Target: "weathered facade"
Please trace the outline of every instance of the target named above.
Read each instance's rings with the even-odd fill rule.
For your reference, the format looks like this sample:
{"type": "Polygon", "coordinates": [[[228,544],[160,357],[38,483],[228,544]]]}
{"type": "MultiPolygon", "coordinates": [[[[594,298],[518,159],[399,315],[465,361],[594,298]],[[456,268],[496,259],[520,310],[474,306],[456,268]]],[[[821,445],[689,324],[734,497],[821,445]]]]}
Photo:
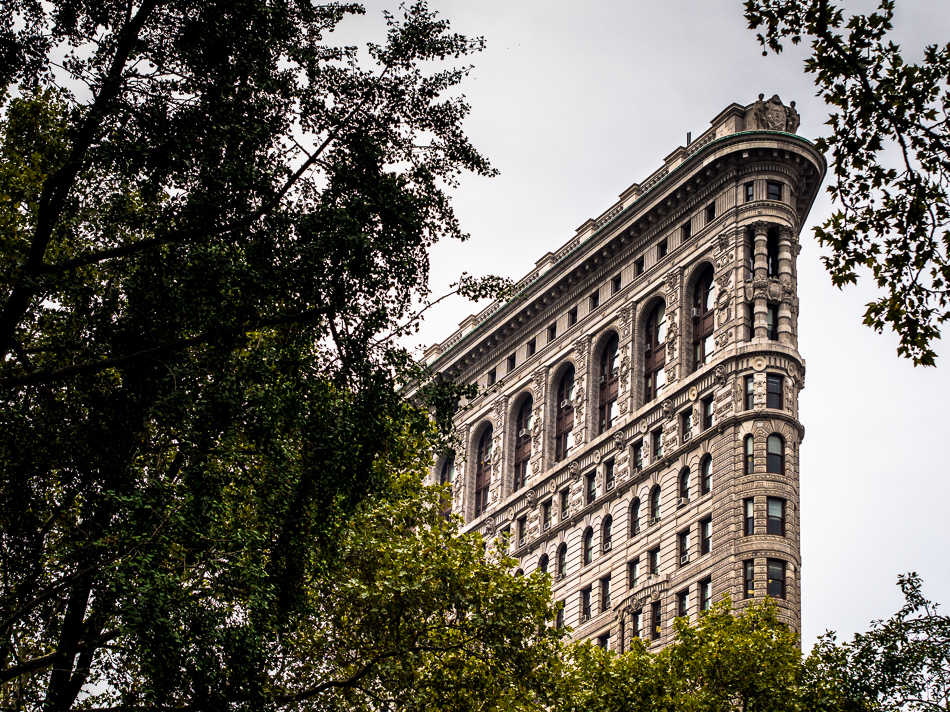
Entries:
{"type": "Polygon", "coordinates": [[[676,615],[694,615],[727,592],[738,603],[774,595],[784,621],[800,630],[799,450],[805,431],[798,419],[798,394],[804,386],[805,364],[798,351],[797,261],[800,231],[825,173],[825,161],[809,142],[793,134],[800,123],[794,107],[761,97],[753,105],[730,105],[697,140],[672,152],[662,167],[641,184],[633,184],[608,211],[584,224],[564,247],[539,259],[536,269],[519,283],[519,297],[467,318],[449,339],[428,349],[425,359],[437,370],[490,388],[458,413],[457,422],[466,452],[438,458],[432,479],[453,480],[453,510],[464,517],[467,528],[493,535],[511,531],[510,553],[526,573],[543,566],[553,575],[555,598],[564,602],[563,623],[583,637],[623,650],[634,634],[666,643],[676,615]]]}

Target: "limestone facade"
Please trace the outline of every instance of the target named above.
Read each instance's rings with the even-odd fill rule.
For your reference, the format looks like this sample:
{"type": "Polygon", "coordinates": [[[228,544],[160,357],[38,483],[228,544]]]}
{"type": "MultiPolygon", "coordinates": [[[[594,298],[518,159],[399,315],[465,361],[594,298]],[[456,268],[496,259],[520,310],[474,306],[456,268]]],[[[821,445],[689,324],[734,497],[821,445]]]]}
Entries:
{"type": "Polygon", "coordinates": [[[738,606],[774,592],[784,622],[800,630],[799,450],[805,431],[798,419],[798,396],[805,383],[805,363],[798,351],[797,257],[800,231],[825,174],[826,163],[810,142],[797,136],[798,114],[775,97],[766,103],[762,96],[750,106],[730,105],[697,140],[676,149],[650,178],[627,189],[607,212],[583,224],[568,243],[539,259],[536,269],[518,283],[518,297],[467,318],[453,336],[425,352],[433,369],[487,388],[455,416],[464,452],[439,456],[431,475],[436,482],[454,465],[452,510],[488,538],[510,531],[509,551],[526,574],[541,566],[552,574],[555,599],[564,602],[563,621],[579,639],[590,638],[623,650],[634,635],[668,643],[676,615],[692,616],[727,593],[738,606]],[[573,392],[564,380],[573,368],[573,392]]]}

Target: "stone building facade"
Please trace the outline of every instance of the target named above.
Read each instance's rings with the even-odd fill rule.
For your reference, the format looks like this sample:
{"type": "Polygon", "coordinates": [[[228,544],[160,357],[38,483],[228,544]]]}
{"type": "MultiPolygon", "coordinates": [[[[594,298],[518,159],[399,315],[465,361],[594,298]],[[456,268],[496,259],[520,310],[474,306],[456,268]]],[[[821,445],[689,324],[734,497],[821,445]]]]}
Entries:
{"type": "Polygon", "coordinates": [[[439,456],[432,480],[453,482],[452,510],[488,538],[510,532],[509,551],[526,574],[540,566],[552,574],[555,599],[564,603],[562,624],[572,626],[575,636],[623,650],[633,635],[668,643],[675,616],[694,616],[727,593],[739,604],[772,594],[786,623],[800,630],[799,450],[805,431],[798,419],[798,396],[805,383],[805,363],[798,351],[797,259],[800,233],[827,167],[811,143],[797,136],[798,113],[775,96],[767,102],[762,95],[753,105],[729,105],[697,140],[676,149],[650,178],[627,189],[607,212],[584,223],[568,243],[543,257],[517,286],[518,296],[467,318],[449,339],[428,349],[425,358],[433,369],[487,388],[455,416],[465,452],[439,456]]]}

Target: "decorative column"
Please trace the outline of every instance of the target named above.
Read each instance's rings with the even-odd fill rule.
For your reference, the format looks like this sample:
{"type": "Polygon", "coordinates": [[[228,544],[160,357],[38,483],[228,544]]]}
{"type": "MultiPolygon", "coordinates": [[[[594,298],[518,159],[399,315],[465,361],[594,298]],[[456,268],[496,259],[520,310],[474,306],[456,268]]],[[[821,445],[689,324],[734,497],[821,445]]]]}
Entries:
{"type": "Polygon", "coordinates": [[[754,233],[754,244],[753,287],[754,303],[753,332],[754,338],[767,338],[767,307],[768,271],[767,262],[768,258],[767,237],[769,223],[762,221],[757,221],[751,225],[754,233]]]}
{"type": "Polygon", "coordinates": [[[796,285],[793,270],[793,259],[792,250],[797,237],[793,229],[783,225],[779,230],[779,280],[782,293],[779,308],[778,339],[780,343],[786,344],[797,347],[797,341],[792,323],[792,304],[796,291],[796,285]]]}
{"type": "Polygon", "coordinates": [[[546,411],[547,396],[546,387],[548,376],[548,369],[540,366],[532,375],[533,407],[532,446],[530,463],[532,476],[542,472],[545,466],[545,460],[544,453],[546,441],[544,415],[546,411]]]}
{"type": "Polygon", "coordinates": [[[504,455],[506,422],[507,398],[500,395],[495,401],[492,408],[493,434],[492,455],[492,468],[490,490],[490,501],[492,506],[505,497],[507,493],[505,483],[507,479],[507,459],[504,455]]]}
{"type": "Polygon", "coordinates": [[[681,269],[673,269],[665,276],[666,290],[666,312],[667,330],[665,364],[667,388],[677,380],[679,373],[679,360],[680,333],[679,324],[681,312],[680,301],[681,269]]]}
{"type": "Polygon", "coordinates": [[[636,310],[632,305],[626,305],[620,309],[620,332],[619,347],[621,355],[620,366],[618,404],[619,414],[621,418],[636,408],[631,408],[631,398],[635,391],[630,385],[631,376],[633,372],[630,367],[635,350],[633,346],[633,337],[632,320],[636,310]]]}
{"type": "Polygon", "coordinates": [[[589,410],[589,403],[587,398],[590,378],[589,373],[589,356],[591,341],[590,336],[584,335],[575,340],[573,344],[573,353],[575,365],[575,398],[573,431],[575,442],[575,448],[579,448],[588,442],[588,424],[590,419],[589,410]]]}

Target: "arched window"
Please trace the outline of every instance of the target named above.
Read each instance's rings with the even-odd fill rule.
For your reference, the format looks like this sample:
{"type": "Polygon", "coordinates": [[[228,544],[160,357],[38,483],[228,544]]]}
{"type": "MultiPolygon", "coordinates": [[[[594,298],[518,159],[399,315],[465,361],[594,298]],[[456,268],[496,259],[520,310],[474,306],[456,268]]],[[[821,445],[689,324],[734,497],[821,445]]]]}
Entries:
{"type": "Polygon", "coordinates": [[[571,364],[565,371],[558,384],[556,425],[555,423],[555,461],[561,461],[567,457],[574,445],[574,439],[572,430],[574,419],[575,377],[575,369],[571,364]]]}
{"type": "Polygon", "coordinates": [[[710,362],[714,349],[714,338],[713,340],[716,292],[713,269],[708,264],[701,274],[694,289],[692,314],[693,322],[693,342],[694,360],[693,365],[694,371],[710,362]]]}
{"type": "Polygon", "coordinates": [[[522,577],[524,574],[523,569],[519,568],[520,569],[517,569],[515,573],[515,577],[518,578],[522,577]]]}
{"type": "Polygon", "coordinates": [[[557,570],[558,578],[561,579],[565,578],[567,574],[567,545],[562,543],[557,552],[557,570]]]}
{"type": "Polygon", "coordinates": [[[779,435],[773,434],[768,437],[767,444],[767,472],[782,474],[784,473],[784,439],[779,435]]]}
{"type": "Polygon", "coordinates": [[[679,479],[679,497],[684,500],[689,501],[690,477],[690,469],[687,467],[681,471],[679,479]]]}
{"type": "Polygon", "coordinates": [[[705,495],[711,491],[712,483],[712,456],[707,454],[701,461],[700,466],[700,476],[701,494],[705,495]]]}
{"type": "MultiPolygon", "coordinates": [[[[440,485],[451,487],[454,481],[455,471],[455,457],[454,453],[450,453],[444,459],[440,473],[440,485]]],[[[447,517],[451,514],[452,504],[451,495],[444,495],[442,501],[443,515],[447,517]]]]}
{"type": "Polygon", "coordinates": [[[524,401],[518,411],[516,422],[516,434],[515,443],[513,492],[524,487],[530,474],[530,461],[532,449],[533,399],[529,396],[524,401]]]}
{"type": "Polygon", "coordinates": [[[651,516],[654,521],[659,521],[661,517],[661,490],[659,485],[656,485],[651,492],[651,516]]]}
{"type": "Polygon", "coordinates": [[[644,403],[652,401],[660,390],[665,384],[665,349],[666,332],[665,303],[662,301],[653,308],[647,320],[645,339],[644,388],[644,403]]]}
{"type": "Polygon", "coordinates": [[[619,337],[614,333],[608,340],[601,354],[600,369],[599,420],[599,433],[603,433],[610,429],[616,416],[618,391],[619,391],[619,337]]]}
{"type": "Polygon", "coordinates": [[[602,539],[603,551],[606,552],[610,550],[612,541],[612,517],[607,516],[604,521],[602,529],[602,539]]]}
{"type": "Polygon", "coordinates": [[[593,546],[594,534],[592,528],[588,528],[585,532],[583,542],[583,557],[584,565],[588,565],[592,563],[593,559],[594,545],[593,546]]]}
{"type": "Polygon", "coordinates": [[[629,516],[630,526],[630,535],[635,536],[639,534],[640,530],[640,511],[641,507],[639,498],[635,498],[630,505],[630,512],[629,516]]]}
{"type": "Polygon", "coordinates": [[[744,440],[744,475],[751,475],[754,471],[754,443],[752,435],[747,435],[744,440]]]}
{"type": "Polygon", "coordinates": [[[540,557],[538,565],[538,569],[542,572],[546,573],[548,569],[549,561],[549,557],[545,554],[540,557]]]}
{"type": "Polygon", "coordinates": [[[491,425],[485,428],[480,437],[477,450],[475,485],[475,517],[479,516],[487,509],[492,470],[492,446],[493,429],[491,425]]]}

